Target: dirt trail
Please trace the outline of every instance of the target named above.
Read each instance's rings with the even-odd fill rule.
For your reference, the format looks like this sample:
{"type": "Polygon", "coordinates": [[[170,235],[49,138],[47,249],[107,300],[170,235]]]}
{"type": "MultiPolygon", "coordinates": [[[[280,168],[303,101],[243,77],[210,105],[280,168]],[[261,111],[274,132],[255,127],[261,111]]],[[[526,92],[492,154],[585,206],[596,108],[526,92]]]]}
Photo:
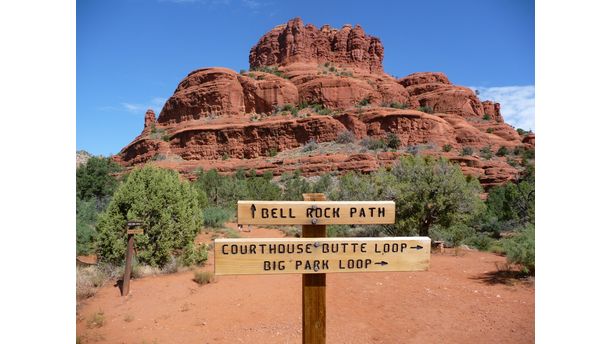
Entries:
{"type": "MultiPolygon", "coordinates": [[[[535,329],[534,286],[521,282],[508,285],[497,273],[496,264],[503,264],[506,258],[488,253],[470,251],[460,256],[433,254],[429,272],[327,274],[327,343],[533,343],[535,329]]],[[[120,297],[119,289],[109,284],[102,288],[93,298],[82,302],[77,317],[77,334],[83,343],[301,343],[301,275],[255,276],[219,276],[213,284],[201,286],[192,281],[193,272],[183,272],[170,275],[154,276],[131,281],[131,295],[125,298],[120,297]],[[104,311],[105,325],[99,328],[87,328],[87,320],[98,311],[104,311]]],[[[255,228],[250,232],[239,233],[244,237],[282,237],[281,231],[259,228],[255,228]]],[[[210,258],[203,269],[212,271],[214,259],[210,251],[210,258]]],[[[197,239],[206,241],[211,235],[203,234],[197,239]]]]}

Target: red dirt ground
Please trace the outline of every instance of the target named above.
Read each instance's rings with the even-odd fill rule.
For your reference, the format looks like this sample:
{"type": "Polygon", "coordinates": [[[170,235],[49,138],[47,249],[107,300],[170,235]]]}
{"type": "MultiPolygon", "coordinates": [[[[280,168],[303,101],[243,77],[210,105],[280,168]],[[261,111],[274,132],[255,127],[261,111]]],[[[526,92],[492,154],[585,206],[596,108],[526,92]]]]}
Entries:
{"type": "MultiPolygon", "coordinates": [[[[327,343],[533,343],[535,334],[535,304],[533,283],[504,279],[496,267],[505,263],[505,258],[489,253],[467,251],[456,257],[452,252],[432,254],[430,271],[424,272],[361,273],[327,274],[327,343]]],[[[201,286],[192,281],[193,272],[188,271],[169,275],[153,276],[131,281],[131,295],[122,299],[119,289],[110,283],[100,289],[95,296],[80,303],[77,315],[77,333],[82,343],[301,343],[301,275],[249,276],[219,276],[214,283],[201,286]],[[99,328],[87,328],[88,319],[98,311],[104,312],[105,324],[99,328]]],[[[241,232],[242,237],[279,237],[284,235],[277,230],[254,228],[252,232],[241,232]]],[[[209,251],[209,258],[203,270],[212,271],[214,258],[209,251]]],[[[210,239],[210,234],[202,234],[198,240],[210,239]]]]}

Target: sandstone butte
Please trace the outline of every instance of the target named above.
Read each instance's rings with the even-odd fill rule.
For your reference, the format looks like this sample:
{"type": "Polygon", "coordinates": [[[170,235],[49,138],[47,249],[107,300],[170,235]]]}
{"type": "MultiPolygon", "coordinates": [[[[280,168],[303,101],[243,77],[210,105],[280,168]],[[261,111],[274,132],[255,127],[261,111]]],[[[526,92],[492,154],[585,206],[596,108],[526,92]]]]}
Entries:
{"type": "Polygon", "coordinates": [[[370,172],[391,164],[402,155],[414,153],[446,157],[459,165],[464,173],[477,177],[485,187],[501,184],[517,178],[520,171],[507,157],[484,158],[479,150],[488,146],[494,154],[503,145],[511,151],[517,146],[534,149],[535,137],[532,132],[522,136],[511,126],[505,123],[500,111],[500,103],[481,101],[472,89],[452,84],[444,73],[436,72],[414,73],[399,79],[386,74],[383,69],[384,48],[379,38],[367,35],[360,26],[345,25],[338,30],[325,25],[319,29],[296,18],[264,34],[249,53],[250,71],[236,72],[227,68],[211,67],[192,71],[178,85],[173,95],[167,100],[158,117],[151,109],[146,112],[143,132],[112,158],[129,169],[149,162],[160,167],[175,169],[188,178],[193,179],[197,169],[215,169],[222,173],[230,173],[239,169],[254,170],[259,174],[270,171],[276,176],[299,169],[306,176],[334,173],[341,174],[351,170],[370,172]],[[368,149],[359,143],[363,138],[384,139],[392,132],[401,140],[401,147],[394,151],[368,149]],[[336,143],[339,134],[347,136],[349,131],[355,139],[352,143],[336,143]],[[464,154],[463,147],[472,147],[473,154],[464,154]]]}

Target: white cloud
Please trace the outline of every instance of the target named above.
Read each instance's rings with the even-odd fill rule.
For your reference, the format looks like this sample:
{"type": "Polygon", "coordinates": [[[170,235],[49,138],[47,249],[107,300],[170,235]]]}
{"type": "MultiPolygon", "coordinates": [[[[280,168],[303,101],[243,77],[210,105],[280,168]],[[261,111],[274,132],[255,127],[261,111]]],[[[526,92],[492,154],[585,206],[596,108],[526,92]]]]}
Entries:
{"type": "Polygon", "coordinates": [[[141,104],[127,103],[121,103],[121,105],[123,109],[133,113],[139,113],[144,111],[142,110],[146,111],[146,107],[141,104]]]}
{"type": "Polygon", "coordinates": [[[534,85],[528,85],[526,86],[512,86],[490,87],[469,87],[474,90],[478,90],[479,94],[478,96],[482,101],[486,100],[490,100],[501,104],[501,113],[505,121],[517,128],[521,128],[525,130],[531,130],[535,131],[535,89],[534,85]]]}
{"type": "Polygon", "coordinates": [[[256,10],[262,6],[262,3],[258,1],[252,0],[243,0],[241,1],[244,6],[252,10],[256,10]]]}
{"type": "MultiPolygon", "coordinates": [[[[164,104],[165,104],[166,98],[158,97],[153,97],[149,102],[145,103],[140,103],[122,102],[120,105],[119,110],[121,110],[136,114],[140,114],[144,115],[145,112],[149,109],[153,109],[158,116],[159,114],[164,104]]],[[[108,106],[100,108],[107,110],[117,110],[117,107],[108,106]]]]}

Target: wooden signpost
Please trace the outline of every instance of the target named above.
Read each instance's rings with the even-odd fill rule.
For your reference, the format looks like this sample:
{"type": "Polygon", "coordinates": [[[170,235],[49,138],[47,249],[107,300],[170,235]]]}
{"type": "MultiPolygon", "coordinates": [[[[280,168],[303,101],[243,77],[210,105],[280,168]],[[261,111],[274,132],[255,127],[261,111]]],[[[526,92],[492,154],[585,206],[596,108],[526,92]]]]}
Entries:
{"type": "Polygon", "coordinates": [[[133,256],[134,248],[134,234],[143,234],[144,232],[142,228],[142,221],[128,221],[126,227],[126,231],[128,235],[128,243],[126,253],[126,260],[122,286],[121,291],[123,297],[129,294],[130,283],[131,273],[131,265],[133,256]]]}
{"type": "Polygon", "coordinates": [[[431,244],[429,237],[348,238],[326,238],[326,224],[395,224],[395,203],[390,201],[356,202],[326,202],[324,194],[303,194],[304,201],[238,201],[237,218],[238,224],[273,225],[302,225],[302,238],[287,238],[269,239],[263,238],[215,239],[215,275],[265,274],[276,274],[297,273],[302,274],[302,343],[325,343],[326,331],[326,316],[325,299],[326,273],[393,271],[423,271],[429,268],[431,244]]]}

